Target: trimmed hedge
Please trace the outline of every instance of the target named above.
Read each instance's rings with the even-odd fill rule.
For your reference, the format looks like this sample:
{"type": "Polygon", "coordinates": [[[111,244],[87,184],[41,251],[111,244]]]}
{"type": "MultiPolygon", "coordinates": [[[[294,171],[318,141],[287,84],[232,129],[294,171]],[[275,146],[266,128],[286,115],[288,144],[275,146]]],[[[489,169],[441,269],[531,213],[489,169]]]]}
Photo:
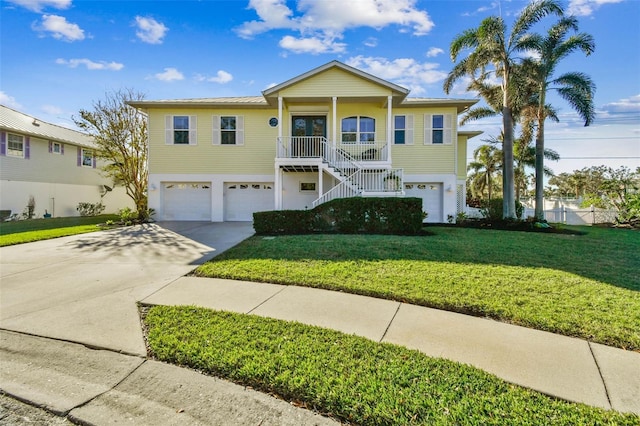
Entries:
{"type": "Polygon", "coordinates": [[[284,235],[334,232],[345,234],[386,234],[415,235],[421,233],[424,214],[422,210],[422,199],[418,198],[372,197],[356,197],[352,198],[338,199],[322,204],[311,210],[290,210],[258,212],[254,213],[254,229],[258,235],[284,235]]]}

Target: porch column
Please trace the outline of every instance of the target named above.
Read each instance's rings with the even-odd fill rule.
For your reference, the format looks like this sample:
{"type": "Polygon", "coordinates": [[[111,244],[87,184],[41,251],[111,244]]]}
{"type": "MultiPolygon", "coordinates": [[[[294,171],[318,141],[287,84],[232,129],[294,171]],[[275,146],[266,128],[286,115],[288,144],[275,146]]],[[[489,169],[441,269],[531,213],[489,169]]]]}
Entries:
{"type": "Polygon", "coordinates": [[[333,146],[336,146],[337,142],[337,97],[333,96],[335,97],[332,97],[332,132],[333,146]]]}
{"type": "Polygon", "coordinates": [[[319,167],[318,168],[318,187],[317,185],[318,191],[318,198],[322,197],[324,195],[323,188],[323,167],[321,166],[319,167]]]}
{"type": "Polygon", "coordinates": [[[387,157],[389,162],[391,162],[391,147],[393,140],[393,129],[392,124],[393,126],[392,103],[392,96],[388,96],[388,103],[387,126],[387,148],[388,152],[387,157]]]}
{"type": "Polygon", "coordinates": [[[280,167],[276,164],[275,169],[274,189],[275,195],[275,201],[274,210],[282,210],[282,172],[280,167]]]}

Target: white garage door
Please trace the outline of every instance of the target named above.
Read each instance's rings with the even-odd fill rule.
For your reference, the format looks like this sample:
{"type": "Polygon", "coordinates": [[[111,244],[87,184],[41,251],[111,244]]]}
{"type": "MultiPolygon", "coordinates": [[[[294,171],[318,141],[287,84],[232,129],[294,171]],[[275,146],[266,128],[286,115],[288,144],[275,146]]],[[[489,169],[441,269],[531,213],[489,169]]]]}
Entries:
{"type": "Polygon", "coordinates": [[[253,212],[272,210],[274,209],[274,196],[273,183],[224,183],[224,221],[253,221],[253,212]]]}
{"type": "Polygon", "coordinates": [[[163,195],[163,220],[194,221],[211,221],[211,184],[203,182],[165,182],[162,187],[163,195]]]}
{"type": "Polygon", "coordinates": [[[415,197],[422,198],[423,202],[423,211],[427,212],[428,214],[426,222],[435,223],[443,222],[442,213],[443,200],[442,183],[405,183],[405,195],[408,197],[415,197]]]}

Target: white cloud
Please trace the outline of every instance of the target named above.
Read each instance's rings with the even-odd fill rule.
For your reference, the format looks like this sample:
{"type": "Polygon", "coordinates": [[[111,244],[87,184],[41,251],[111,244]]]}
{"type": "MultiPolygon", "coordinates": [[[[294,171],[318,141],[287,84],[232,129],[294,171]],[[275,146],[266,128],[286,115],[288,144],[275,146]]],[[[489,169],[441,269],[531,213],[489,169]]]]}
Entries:
{"type": "Polygon", "coordinates": [[[439,55],[440,54],[444,53],[444,50],[440,48],[434,47],[432,47],[427,51],[426,56],[429,57],[435,57],[439,55]]]}
{"type": "Polygon", "coordinates": [[[8,0],[12,3],[18,5],[34,12],[40,13],[43,9],[47,7],[51,7],[57,9],[66,9],[71,6],[72,0],[8,0]]]}
{"type": "Polygon", "coordinates": [[[233,79],[233,75],[223,70],[219,70],[215,77],[209,77],[201,75],[196,75],[196,80],[198,81],[215,82],[213,83],[225,84],[231,82],[233,79]]]}
{"type": "Polygon", "coordinates": [[[282,48],[296,53],[309,53],[313,54],[330,53],[341,53],[345,51],[346,45],[347,44],[335,42],[333,38],[320,38],[316,37],[298,38],[289,35],[282,38],[278,45],[282,48]]]}
{"type": "Polygon", "coordinates": [[[21,104],[17,102],[15,98],[7,94],[3,91],[0,91],[0,104],[4,105],[10,108],[18,110],[22,108],[21,104]]]}
{"type": "Polygon", "coordinates": [[[67,60],[60,58],[56,59],[56,64],[62,65],[66,65],[71,68],[76,68],[81,65],[85,66],[89,70],[103,70],[118,71],[125,67],[122,63],[101,61],[97,62],[85,58],[77,59],[71,59],[67,60]]]}
{"type": "Polygon", "coordinates": [[[426,62],[420,63],[411,58],[400,58],[393,60],[389,60],[385,58],[357,56],[349,59],[345,62],[349,65],[389,81],[393,82],[410,89],[413,95],[417,95],[426,93],[425,85],[435,84],[442,81],[446,78],[447,73],[438,69],[439,64],[426,62]]]}
{"type": "MultiPolygon", "coordinates": [[[[346,44],[334,42],[343,38],[344,31],[351,28],[366,27],[381,29],[390,25],[399,25],[401,32],[411,32],[415,35],[425,35],[435,26],[426,11],[416,8],[416,0],[364,0],[340,2],[334,1],[298,0],[296,13],[287,6],[286,0],[250,0],[249,9],[254,9],[258,16],[258,20],[246,22],[235,30],[240,37],[249,39],[259,34],[275,29],[291,30],[300,33],[299,37],[288,35],[281,39],[280,46],[296,53],[328,53],[343,52],[346,48],[346,44]]],[[[370,39],[364,44],[376,46],[378,40],[370,39]]]]}
{"type": "Polygon", "coordinates": [[[175,68],[169,67],[171,68],[164,68],[164,72],[155,74],[154,77],[159,80],[168,82],[175,81],[184,80],[184,75],[179,71],[175,68]]]}
{"type": "Polygon", "coordinates": [[[623,0],[570,0],[569,5],[567,9],[567,13],[577,16],[589,16],[593,14],[601,5],[605,4],[614,3],[618,3],[623,0]]]}
{"type": "Polygon", "coordinates": [[[45,104],[47,105],[42,105],[41,110],[45,113],[49,115],[57,116],[62,114],[64,113],[63,109],[53,105],[51,105],[45,104]]]}
{"type": "Polygon", "coordinates": [[[603,105],[603,110],[610,113],[625,113],[629,112],[638,113],[640,112],[640,94],[627,98],[618,100],[618,101],[603,105]]]}
{"type": "Polygon", "coordinates": [[[152,18],[146,17],[136,16],[135,21],[135,26],[139,29],[136,32],[137,37],[143,42],[151,44],[161,44],[168,30],[168,27],[152,18]]]}
{"type": "Polygon", "coordinates": [[[365,46],[370,47],[377,47],[378,43],[378,39],[374,37],[368,37],[363,43],[365,46]]]}
{"type": "Polygon", "coordinates": [[[65,17],[54,15],[43,15],[41,23],[32,27],[36,30],[51,33],[52,37],[60,40],[69,41],[69,42],[82,40],[85,38],[84,31],[76,24],[68,22],[65,17]]]}

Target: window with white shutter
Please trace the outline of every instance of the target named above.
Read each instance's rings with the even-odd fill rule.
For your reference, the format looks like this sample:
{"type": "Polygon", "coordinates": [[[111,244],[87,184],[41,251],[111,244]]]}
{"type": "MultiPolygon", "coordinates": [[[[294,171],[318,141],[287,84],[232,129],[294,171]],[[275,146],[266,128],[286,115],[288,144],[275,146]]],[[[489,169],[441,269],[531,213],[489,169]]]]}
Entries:
{"type": "Polygon", "coordinates": [[[244,116],[223,116],[215,115],[212,116],[213,130],[213,145],[244,145],[244,116]]]}
{"type": "Polygon", "coordinates": [[[453,116],[450,114],[425,114],[424,118],[425,136],[425,144],[435,144],[433,145],[449,144],[453,144],[453,116]]]}
{"type": "Polygon", "coordinates": [[[179,115],[167,115],[165,118],[165,143],[171,145],[197,145],[197,116],[179,115]]]}
{"type": "Polygon", "coordinates": [[[394,118],[394,132],[393,136],[394,140],[393,144],[400,144],[413,145],[413,139],[414,115],[395,115],[394,118]]]}

